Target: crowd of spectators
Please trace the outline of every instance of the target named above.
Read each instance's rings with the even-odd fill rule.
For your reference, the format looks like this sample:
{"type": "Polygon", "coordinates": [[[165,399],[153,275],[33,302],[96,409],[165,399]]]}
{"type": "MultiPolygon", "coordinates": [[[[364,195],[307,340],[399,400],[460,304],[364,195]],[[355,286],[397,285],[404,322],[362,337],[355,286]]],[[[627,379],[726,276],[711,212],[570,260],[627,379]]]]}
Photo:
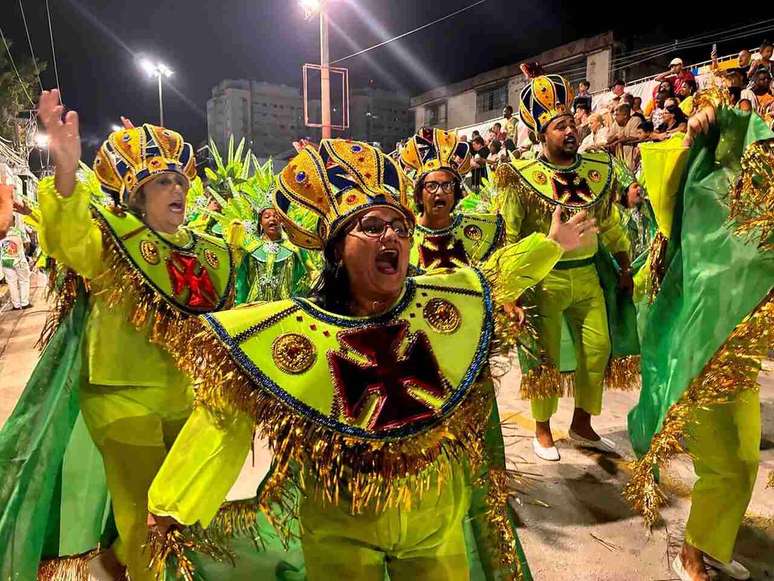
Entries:
{"type": "MultiPolygon", "coordinates": [[[[688,119],[694,111],[694,96],[699,88],[696,78],[679,57],[669,63],[669,69],[654,78],[655,84],[650,94],[640,96],[629,93],[624,80],[616,79],[609,91],[595,98],[590,94],[590,83],[583,79],[575,89],[575,96],[572,107],[581,142],[580,151],[604,149],[619,158],[631,172],[637,173],[640,163],[639,144],[651,141],[662,141],[686,131],[688,119]]],[[[733,68],[720,68],[713,48],[713,62],[714,78],[721,80],[730,94],[732,104],[741,110],[757,114],[770,124],[774,124],[774,95],[772,91],[772,82],[774,45],[765,40],[754,55],[746,50],[741,51],[733,68]]],[[[513,156],[519,158],[540,156],[540,144],[533,134],[521,130],[512,106],[508,104],[503,111],[503,121],[494,123],[483,135],[478,131],[473,131],[470,137],[462,136],[464,140],[470,141],[473,159],[469,185],[478,190],[488,167],[493,167],[513,156]]]]}

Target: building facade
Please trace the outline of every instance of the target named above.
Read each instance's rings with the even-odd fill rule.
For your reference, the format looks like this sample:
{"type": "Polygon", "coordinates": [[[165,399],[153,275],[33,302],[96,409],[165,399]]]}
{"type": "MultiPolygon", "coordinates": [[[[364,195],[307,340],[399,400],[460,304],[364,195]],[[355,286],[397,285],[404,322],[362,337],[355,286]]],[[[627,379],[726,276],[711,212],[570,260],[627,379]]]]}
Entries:
{"type": "Polygon", "coordinates": [[[292,148],[292,142],[301,137],[308,135],[309,131],[304,125],[302,96],[298,89],[291,86],[239,79],[223,81],[213,88],[211,97],[207,103],[207,113],[208,133],[221,151],[227,146],[229,138],[232,134],[236,142],[244,138],[256,156],[262,159],[278,155],[292,148]]]}
{"type": "Polygon", "coordinates": [[[527,82],[518,65],[525,62],[539,62],[547,72],[563,74],[575,85],[584,78],[590,80],[592,92],[607,89],[611,82],[610,76],[614,47],[613,32],[608,33],[578,40],[523,60],[517,63],[482,73],[471,78],[431,90],[411,98],[410,109],[413,113],[416,129],[426,126],[448,129],[469,128],[501,117],[504,106],[510,104],[518,111],[519,93],[527,82]]]}

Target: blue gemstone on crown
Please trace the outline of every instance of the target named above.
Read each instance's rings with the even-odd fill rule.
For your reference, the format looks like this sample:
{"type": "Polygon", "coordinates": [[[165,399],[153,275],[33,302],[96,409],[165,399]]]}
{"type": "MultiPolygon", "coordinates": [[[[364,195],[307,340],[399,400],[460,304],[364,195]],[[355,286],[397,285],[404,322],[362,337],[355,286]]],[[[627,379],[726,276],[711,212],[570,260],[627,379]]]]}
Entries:
{"type": "Polygon", "coordinates": [[[306,181],[307,176],[305,172],[301,171],[296,174],[295,178],[296,182],[301,183],[305,181],[306,181]]]}
{"type": "Polygon", "coordinates": [[[354,153],[358,153],[362,151],[362,146],[355,144],[356,145],[352,145],[351,150],[354,153]]]}

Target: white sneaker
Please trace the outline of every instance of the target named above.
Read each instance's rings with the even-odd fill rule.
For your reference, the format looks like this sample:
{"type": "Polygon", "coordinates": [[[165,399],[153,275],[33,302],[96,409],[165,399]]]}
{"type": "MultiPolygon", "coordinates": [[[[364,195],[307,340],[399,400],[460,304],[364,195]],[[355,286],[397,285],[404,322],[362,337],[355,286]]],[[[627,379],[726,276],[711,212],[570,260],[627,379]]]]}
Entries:
{"type": "Polygon", "coordinates": [[[602,452],[614,453],[617,452],[616,446],[614,442],[607,438],[601,436],[599,440],[590,440],[578,434],[571,429],[569,431],[569,437],[576,443],[582,446],[592,448],[602,452]]]}
{"type": "Polygon", "coordinates": [[[681,581],[693,581],[693,577],[686,571],[683,564],[679,552],[673,561],[671,567],[674,572],[678,576],[681,581]]]}
{"type": "Polygon", "coordinates": [[[538,437],[534,437],[532,442],[533,446],[533,450],[536,456],[541,459],[547,461],[555,462],[560,460],[560,455],[556,446],[552,446],[547,448],[542,446],[537,438],[538,437]]]}
{"type": "Polygon", "coordinates": [[[729,563],[723,563],[707,555],[704,558],[706,564],[711,567],[720,571],[733,579],[742,580],[750,579],[750,574],[749,570],[737,561],[733,560],[729,563]]]}

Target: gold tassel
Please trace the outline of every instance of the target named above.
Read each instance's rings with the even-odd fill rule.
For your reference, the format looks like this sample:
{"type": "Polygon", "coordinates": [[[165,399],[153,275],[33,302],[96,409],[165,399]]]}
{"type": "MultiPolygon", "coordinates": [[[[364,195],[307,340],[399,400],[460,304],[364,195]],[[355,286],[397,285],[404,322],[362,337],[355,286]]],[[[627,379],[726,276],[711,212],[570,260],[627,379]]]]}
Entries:
{"type": "Polygon", "coordinates": [[[769,474],[767,486],[767,488],[774,488],[774,471],[771,471],[769,474]]]}
{"type": "Polygon", "coordinates": [[[668,245],[668,239],[659,231],[654,238],[651,244],[650,251],[650,274],[648,294],[651,305],[660,291],[663,279],[666,269],[666,257],[668,245]]]}
{"type": "Polygon", "coordinates": [[[604,379],[604,385],[606,389],[625,391],[638,390],[641,386],[641,376],[640,372],[641,360],[640,355],[635,356],[613,357],[609,360],[604,379]]]}
{"type": "Polygon", "coordinates": [[[520,393],[522,399],[542,399],[552,397],[562,397],[575,395],[575,375],[573,372],[561,373],[552,363],[545,361],[530,370],[522,376],[520,393]]]}
{"type": "Polygon", "coordinates": [[[735,233],[757,243],[758,247],[765,252],[774,249],[774,138],[753,143],[747,147],[741,160],[742,171],[729,195],[729,208],[730,220],[735,221],[735,233]]]}
{"type": "Polygon", "coordinates": [[[489,545],[493,550],[491,557],[494,561],[494,565],[503,570],[496,578],[517,581],[523,580],[523,571],[517,554],[516,539],[508,508],[509,499],[512,491],[519,482],[518,473],[512,471],[492,469],[474,484],[487,489],[487,495],[485,501],[486,511],[484,516],[487,522],[490,541],[489,545]]]}
{"type": "Polygon", "coordinates": [[[37,581],[89,581],[89,576],[88,563],[97,556],[99,550],[93,550],[79,555],[42,560],[38,568],[37,581]]]}
{"type": "Polygon", "coordinates": [[[693,380],[678,402],[671,406],[663,421],[661,429],[653,438],[645,455],[633,464],[632,478],[624,487],[624,496],[643,517],[647,525],[651,526],[657,522],[661,508],[668,500],[655,481],[654,468],[664,466],[675,455],[683,451],[681,439],[693,417],[695,410],[726,402],[744,390],[758,389],[757,378],[762,360],[774,345],[774,291],[772,291],[755,311],[736,327],[726,341],[710,360],[699,375],[693,380]]]}
{"type": "MultiPolygon", "coordinates": [[[[196,552],[218,562],[228,561],[235,564],[233,555],[222,544],[214,542],[210,537],[201,534],[194,536],[195,532],[189,529],[180,530],[174,527],[169,529],[163,534],[153,529],[149,531],[147,546],[148,551],[151,557],[149,567],[157,581],[162,581],[166,579],[167,566],[170,561],[175,565],[176,577],[189,581],[195,581],[195,566],[188,556],[187,552],[196,552]]],[[[198,527],[190,527],[194,529],[198,527]]]]}
{"type": "Polygon", "coordinates": [[[78,291],[78,281],[79,277],[74,271],[65,268],[62,282],[58,289],[56,285],[57,273],[60,267],[54,264],[49,274],[47,297],[50,301],[53,297],[54,307],[49,311],[41,333],[35,345],[38,350],[42,351],[46,347],[64,319],[68,316],[76,302],[78,291]]]}

